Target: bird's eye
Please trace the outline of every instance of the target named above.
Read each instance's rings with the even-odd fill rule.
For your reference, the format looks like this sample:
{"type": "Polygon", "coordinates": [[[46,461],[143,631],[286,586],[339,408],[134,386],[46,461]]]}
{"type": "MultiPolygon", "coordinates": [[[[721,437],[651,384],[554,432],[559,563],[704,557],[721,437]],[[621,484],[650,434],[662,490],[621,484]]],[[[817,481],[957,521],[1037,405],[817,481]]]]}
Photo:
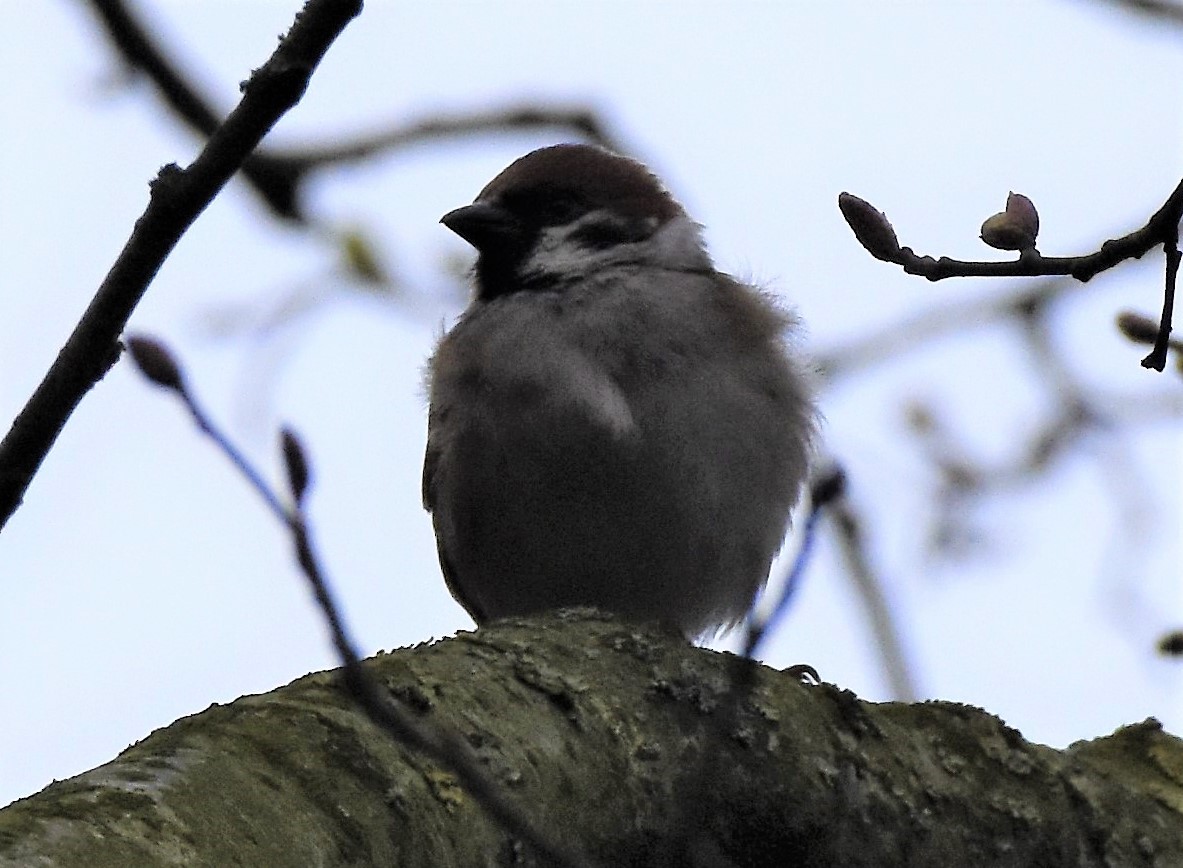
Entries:
{"type": "Polygon", "coordinates": [[[581,225],[571,234],[571,238],[585,247],[603,249],[622,244],[632,243],[644,240],[652,235],[654,228],[651,221],[638,218],[628,218],[605,214],[602,219],[588,220],[581,225]]]}

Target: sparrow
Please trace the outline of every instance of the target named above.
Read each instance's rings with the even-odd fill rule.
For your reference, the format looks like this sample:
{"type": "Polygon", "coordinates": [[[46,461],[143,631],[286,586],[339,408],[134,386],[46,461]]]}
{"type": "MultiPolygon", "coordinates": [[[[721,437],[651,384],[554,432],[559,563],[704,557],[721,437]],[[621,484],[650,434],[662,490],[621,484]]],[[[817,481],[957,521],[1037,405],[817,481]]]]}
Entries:
{"type": "Polygon", "coordinates": [[[583,144],[562,144],[530,152],[499,173],[470,204],[448,212],[440,222],[477,249],[472,302],[452,329],[443,335],[427,365],[428,431],[422,498],[432,517],[441,567],[450,592],[479,625],[498,618],[575,606],[594,607],[633,622],[658,621],[693,639],[728,629],[741,620],[764,585],[808,472],[816,419],[808,370],[786,342],[798,324],[761,291],[715,269],[699,227],[648,169],[632,159],[583,144]]]}

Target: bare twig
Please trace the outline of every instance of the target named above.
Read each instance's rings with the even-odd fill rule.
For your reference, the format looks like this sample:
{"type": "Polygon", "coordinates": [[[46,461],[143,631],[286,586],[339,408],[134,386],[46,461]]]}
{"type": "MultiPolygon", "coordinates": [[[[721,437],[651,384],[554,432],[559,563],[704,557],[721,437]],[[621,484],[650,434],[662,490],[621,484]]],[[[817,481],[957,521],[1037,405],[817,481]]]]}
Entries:
{"type": "Polygon", "coordinates": [[[1111,5],[1126,9],[1137,14],[1178,25],[1183,23],[1183,6],[1169,0],[1104,0],[1111,5]]]}
{"type": "Polygon", "coordinates": [[[1075,286],[1069,279],[1057,277],[1026,285],[1019,285],[1009,292],[988,294],[978,298],[959,298],[941,303],[833,349],[820,351],[815,360],[828,380],[836,380],[864,370],[889,359],[918,349],[934,340],[971,329],[1014,320],[1020,311],[1034,305],[1044,305],[1063,296],[1075,286]]]}
{"type": "MultiPolygon", "coordinates": [[[[751,616],[748,622],[742,656],[753,659],[765,638],[774,632],[788,610],[801,584],[804,572],[811,560],[820,520],[829,504],[843,495],[845,488],[845,473],[839,465],[832,464],[816,475],[810,488],[809,506],[801,536],[801,544],[775,604],[763,617],[751,616]]],[[[814,681],[819,680],[817,673],[807,666],[795,667],[803,674],[810,674],[814,681]]]]}
{"type": "MultiPolygon", "coordinates": [[[[221,113],[213,108],[211,101],[199,92],[196,85],[183,75],[124,0],[89,0],[122,58],[133,69],[146,75],[156,86],[165,104],[204,138],[209,138],[217,131],[221,113]]],[[[302,221],[298,182],[306,167],[297,159],[256,151],[241,161],[241,171],[248,182],[276,214],[286,219],[302,221]]]]}
{"type": "Polygon", "coordinates": [[[918,699],[919,694],[904,653],[902,640],[883,591],[881,579],[875,574],[863,540],[862,523],[849,499],[844,496],[832,501],[827,511],[847,563],[848,572],[855,584],[876,641],[892,695],[897,701],[912,702],[918,699]]]}
{"type": "Polygon", "coordinates": [[[187,169],[166,165],[152,184],[149,204],[124,248],[58,356],[0,445],[0,528],[17,509],[30,482],[76,405],[119,357],[118,336],[162,263],[182,236],[270,128],[302,97],[312,74],[325,52],[361,7],[361,0],[309,0],[269,60],[246,82],[242,100],[187,169]]]}
{"type": "Polygon", "coordinates": [[[423,144],[474,136],[555,128],[570,131],[583,140],[623,153],[629,153],[629,147],[611,132],[603,118],[593,109],[578,106],[510,105],[501,108],[450,115],[436,115],[416,121],[394,124],[386,131],[343,139],[338,136],[333,143],[318,147],[285,150],[285,155],[309,167],[363,160],[387,151],[423,144]]]}
{"type": "Polygon", "coordinates": [[[293,505],[285,506],[280,496],[202,409],[187,386],[177,364],[166,347],[154,339],[139,336],[127,338],[128,349],[143,374],[157,384],[176,393],[201,431],[210,437],[290,533],[296,558],[329,628],[331,639],[342,665],[341,676],[344,687],[371,720],[396,740],[420,751],[453,773],[479,804],[504,828],[553,865],[591,868],[589,861],[537,828],[520,808],[505,798],[502,791],[483,770],[478,757],[460,736],[439,726],[427,726],[414,718],[369,675],[345,624],[315,550],[303,508],[310,478],[309,463],[297,436],[289,429],[282,430],[281,445],[293,505]]]}
{"type": "MultiPolygon", "coordinates": [[[[499,109],[392,124],[389,130],[369,135],[346,136],[336,133],[329,144],[317,147],[289,148],[265,147],[255,150],[241,165],[242,176],[277,217],[302,223],[307,221],[302,202],[302,190],[309,173],[324,166],[366,159],[379,153],[433,141],[502,132],[555,128],[570,131],[579,138],[625,153],[628,147],[609,132],[607,123],[592,108],[572,106],[509,106],[499,109]]],[[[124,0],[89,0],[121,58],[132,68],[151,79],[163,101],[186,125],[203,137],[210,137],[218,127],[219,113],[194,82],[184,75],[162,46],[124,0]]]]}
{"type": "Polygon", "coordinates": [[[899,265],[907,272],[935,281],[953,277],[985,276],[990,277],[1043,276],[1066,275],[1085,283],[1097,274],[1130,259],[1137,259],[1160,244],[1166,252],[1167,264],[1163,311],[1155,349],[1141,363],[1160,372],[1165,367],[1175,292],[1175,281],[1180,259],[1178,248],[1179,223],[1183,213],[1183,184],[1182,180],[1163,204],[1142,227],[1122,237],[1104,242],[1096,252],[1074,257],[1045,257],[1035,249],[1034,242],[1038,227],[1038,216],[1027,198],[1011,194],[1006,213],[996,215],[983,223],[983,239],[994,246],[1019,249],[1018,259],[1001,262],[966,261],[945,257],[918,256],[910,247],[900,246],[894,229],[885,215],[858,197],[845,192],[839,195],[839,208],[862,246],[877,259],[899,265]],[[1022,200],[1034,222],[1034,230],[1021,244],[998,243],[998,234],[986,232],[994,221],[1011,216],[1011,200],[1022,200]]]}
{"type": "Polygon", "coordinates": [[[88,0],[105,27],[110,38],[131,70],[144,73],[156,85],[167,104],[188,123],[207,137],[213,134],[218,127],[220,113],[214,110],[206,97],[198,93],[196,87],[183,76],[157,44],[130,7],[122,0],[88,0]]]}
{"type": "MultiPolygon", "coordinates": [[[[1054,279],[1003,297],[943,305],[826,356],[835,373],[846,374],[852,369],[922,346],[926,340],[947,333],[999,323],[1012,327],[1027,352],[1033,377],[1045,393],[1050,407],[1033,431],[1023,433],[1024,445],[1004,461],[989,463],[975,457],[940,418],[936,408],[917,402],[908,410],[909,428],[917,435],[923,456],[938,475],[936,525],[930,538],[942,543],[965,538],[958,528],[970,512],[966,507],[968,499],[1030,485],[1071,450],[1094,441],[1112,442],[1123,426],[1177,417],[1183,408],[1183,396],[1169,389],[1149,394],[1105,394],[1085,383],[1055,346],[1051,316],[1068,283],[1062,279],[1054,279]]],[[[1143,316],[1126,311],[1117,318],[1118,327],[1127,338],[1138,343],[1153,344],[1161,332],[1159,325],[1143,316]]],[[[1113,459],[1096,457],[1097,469],[1104,475],[1113,459]]],[[[1178,351],[1183,345],[1172,338],[1167,346],[1178,351]]],[[[1133,474],[1128,466],[1122,472],[1133,474]]]]}
{"type": "Polygon", "coordinates": [[[1172,231],[1163,242],[1166,255],[1164,301],[1157,336],[1152,350],[1141,362],[1142,366],[1159,371],[1164,370],[1171,341],[1172,320],[1176,291],[1177,277],[1181,259],[1178,243],[1178,221],[1176,220],[1172,231]]]}
{"type": "Polygon", "coordinates": [[[1177,235],[1178,225],[1183,212],[1183,180],[1144,226],[1122,237],[1104,242],[1097,251],[1085,255],[1068,257],[1044,257],[1032,247],[1022,251],[1016,260],[997,262],[960,260],[948,257],[918,256],[908,246],[892,251],[883,247],[869,247],[866,240],[867,231],[850,216],[855,207],[859,217],[866,219],[870,212],[878,214],[890,230],[885,216],[863,200],[848,193],[839,196],[840,207],[864,247],[877,258],[899,265],[907,272],[937,281],[953,277],[1023,277],[1067,275],[1083,282],[1129,259],[1137,259],[1168,240],[1173,232],[1177,235]]]}

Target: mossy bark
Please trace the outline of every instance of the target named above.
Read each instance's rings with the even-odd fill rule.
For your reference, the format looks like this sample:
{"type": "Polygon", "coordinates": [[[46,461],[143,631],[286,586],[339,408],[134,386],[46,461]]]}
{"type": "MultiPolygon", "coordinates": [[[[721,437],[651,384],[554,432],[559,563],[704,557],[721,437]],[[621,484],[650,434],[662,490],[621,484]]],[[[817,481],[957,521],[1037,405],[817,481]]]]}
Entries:
{"type": "MultiPolygon", "coordinates": [[[[508,797],[522,805],[538,827],[601,865],[900,866],[1183,866],[1183,745],[1150,721],[1062,751],[1031,744],[983,710],[945,703],[871,704],[830,685],[806,685],[778,670],[754,666],[746,683],[733,657],[690,647],[675,637],[597,617],[558,615],[498,624],[451,639],[377,656],[366,663],[373,675],[417,716],[461,732],[508,797]]],[[[0,866],[470,866],[534,864],[531,854],[485,815],[448,771],[394,742],[360,714],[329,671],[177,721],[102,766],[0,810],[0,866]]]]}

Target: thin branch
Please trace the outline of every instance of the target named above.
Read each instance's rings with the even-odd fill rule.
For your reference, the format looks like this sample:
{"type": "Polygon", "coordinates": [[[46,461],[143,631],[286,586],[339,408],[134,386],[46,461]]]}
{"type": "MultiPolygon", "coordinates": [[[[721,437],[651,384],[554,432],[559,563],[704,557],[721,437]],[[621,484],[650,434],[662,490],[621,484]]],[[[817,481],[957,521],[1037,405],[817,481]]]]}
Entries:
{"type": "MultiPolygon", "coordinates": [[[[805,569],[811,561],[820,521],[829,504],[844,494],[846,482],[845,472],[840,465],[832,463],[815,475],[810,487],[809,506],[801,536],[801,544],[775,604],[763,617],[750,616],[748,623],[745,640],[741,655],[747,658],[754,658],[765,638],[774,632],[788,610],[802,583],[805,569]]],[[[800,674],[810,675],[814,681],[820,680],[816,671],[808,664],[791,667],[800,674]]]]}
{"type": "Polygon", "coordinates": [[[1168,0],[1104,0],[1110,5],[1125,9],[1136,14],[1142,15],[1176,25],[1183,24],[1183,6],[1168,0]]]}
{"type": "Polygon", "coordinates": [[[118,337],[154,276],[177,242],[280,117],[300,100],[317,65],[344,27],[361,11],[361,0],[309,0],[269,60],[245,84],[242,100],[187,169],[166,165],[152,184],[149,204],[124,248],[40,385],[14,422],[0,446],[0,528],[17,509],[30,482],[75,407],[119,357],[118,337]]]}
{"type": "MultiPolygon", "coordinates": [[[[592,868],[589,861],[537,827],[521,807],[505,798],[502,790],[483,769],[480,760],[466,741],[455,733],[438,726],[427,726],[417,720],[383,690],[365,668],[333,597],[314,550],[300,497],[292,509],[278,514],[291,533],[297,559],[329,627],[332,641],[342,665],[342,679],[346,689],[375,725],[399,742],[420,751],[454,774],[477,803],[507,831],[525,843],[533,853],[562,868],[592,868]]],[[[269,505],[276,502],[275,494],[266,487],[256,488],[269,505]]],[[[253,483],[260,476],[254,473],[247,476],[253,483]]],[[[218,437],[219,445],[228,443],[224,437],[218,437]]]]}
{"type": "Polygon", "coordinates": [[[283,153],[289,158],[309,167],[363,160],[383,152],[428,143],[451,141],[472,136],[558,128],[573,131],[583,140],[622,153],[631,151],[627,144],[610,132],[604,120],[593,109],[577,106],[512,105],[496,109],[451,115],[439,115],[408,123],[396,124],[386,131],[349,138],[335,137],[334,142],[321,147],[286,149],[283,153]]]}
{"type": "Polygon", "coordinates": [[[1074,257],[1044,257],[1034,247],[1038,231],[1038,214],[1027,197],[1010,193],[1006,211],[989,218],[982,226],[982,240],[994,247],[1019,250],[1018,259],[1004,262],[967,261],[944,257],[918,256],[911,248],[900,245],[895,230],[885,214],[861,198],[848,193],[839,194],[839,208],[860,244],[875,258],[901,266],[905,272],[936,281],[952,277],[1070,276],[1082,282],[1129,259],[1138,259],[1155,247],[1162,245],[1166,255],[1166,284],[1160,325],[1154,349],[1142,362],[1143,367],[1162,371],[1165,366],[1170,339],[1176,280],[1180,259],[1178,247],[1179,224],[1183,214],[1183,180],[1144,226],[1122,237],[1104,242],[1096,252],[1074,257]]]}
{"type": "MultiPolygon", "coordinates": [[[[241,164],[242,177],[276,215],[289,221],[306,222],[302,201],[303,183],[310,172],[325,166],[366,159],[382,152],[440,140],[493,133],[554,128],[570,130],[580,138],[625,153],[629,148],[609,132],[607,123],[591,108],[574,106],[508,106],[501,109],[425,119],[409,123],[393,124],[389,130],[374,134],[353,136],[333,135],[331,142],[319,147],[289,148],[266,147],[257,149],[241,164]]],[[[196,133],[206,139],[217,129],[219,113],[212,103],[180,69],[124,0],[88,0],[100,19],[113,46],[128,65],[152,81],[165,105],[196,133]]]]}
{"type": "Polygon", "coordinates": [[[1172,322],[1178,272],[1182,256],[1179,249],[1178,238],[1178,222],[1175,222],[1172,233],[1164,240],[1164,249],[1166,255],[1164,301],[1158,330],[1152,351],[1141,362],[1142,366],[1159,371],[1164,370],[1171,343],[1172,322]]]}
{"type": "Polygon", "coordinates": [[[153,40],[147,29],[123,0],[89,0],[123,59],[131,69],[145,74],[157,87],[166,103],[188,123],[207,137],[213,134],[219,123],[219,115],[205,96],[197,92],[196,87],[185,78],[153,40]]]}
{"type": "Polygon", "coordinates": [[[900,265],[906,272],[922,276],[933,282],[953,277],[999,277],[1068,275],[1082,282],[1129,259],[1137,259],[1177,234],[1179,221],[1183,215],[1183,181],[1181,181],[1160,208],[1152,215],[1144,226],[1122,237],[1104,242],[1096,252],[1074,257],[1044,257],[1031,247],[1022,250],[1016,260],[997,262],[960,260],[943,256],[938,259],[915,254],[911,248],[891,244],[895,238],[894,230],[884,214],[856,196],[846,193],[839,195],[839,207],[862,245],[878,259],[900,265]],[[890,241],[884,237],[890,232],[890,241]]]}
{"type": "Polygon", "coordinates": [[[341,676],[346,691],[376,725],[400,743],[419,750],[457,776],[463,786],[486,811],[505,828],[551,864],[573,868],[591,868],[590,862],[538,829],[520,807],[505,798],[501,789],[483,770],[480,761],[467,742],[458,735],[439,726],[427,726],[417,720],[382,689],[362,664],[362,659],[344,621],[314,547],[303,507],[310,476],[308,461],[296,435],[289,429],[283,430],[281,444],[293,504],[289,508],[261,474],[214,423],[190,391],[171,352],[159,341],[141,336],[128,338],[130,354],[142,373],[158,385],[176,393],[201,431],[207,435],[266,504],[268,510],[288,529],[299,566],[324,617],[342,667],[341,676]]]}
{"type": "Polygon", "coordinates": [[[1076,286],[1066,278],[1051,278],[1029,285],[1021,285],[1012,291],[1001,294],[990,294],[974,299],[961,298],[936,304],[925,310],[836,348],[819,352],[816,362],[827,379],[833,381],[880,363],[890,358],[914,351],[930,341],[967,330],[1014,319],[1019,312],[1034,305],[1048,304],[1076,286]]]}
{"type": "Polygon", "coordinates": [[[834,498],[827,511],[847,564],[848,572],[854,582],[872,630],[892,695],[897,701],[912,702],[918,700],[919,694],[904,652],[902,639],[883,590],[880,577],[876,575],[864,543],[861,520],[846,496],[834,498]]]}
{"type": "MultiPolygon", "coordinates": [[[[122,58],[133,69],[146,75],[155,85],[165,104],[206,140],[218,130],[220,114],[207,97],[199,92],[197,86],[184,76],[154,39],[150,31],[123,0],[89,0],[122,58]]],[[[305,167],[299,161],[283,155],[274,155],[256,151],[241,162],[241,173],[276,214],[286,219],[302,221],[298,184],[305,167]]]]}

